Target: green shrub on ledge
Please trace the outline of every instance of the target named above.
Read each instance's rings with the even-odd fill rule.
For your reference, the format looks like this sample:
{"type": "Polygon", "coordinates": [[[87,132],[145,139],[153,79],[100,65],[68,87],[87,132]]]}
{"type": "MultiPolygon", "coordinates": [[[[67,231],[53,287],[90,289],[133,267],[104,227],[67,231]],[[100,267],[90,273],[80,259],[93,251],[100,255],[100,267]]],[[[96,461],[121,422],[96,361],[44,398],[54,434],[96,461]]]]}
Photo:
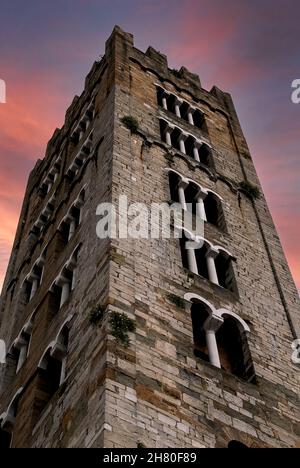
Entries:
{"type": "Polygon", "coordinates": [[[239,187],[249,198],[254,199],[258,199],[260,196],[260,192],[258,187],[254,185],[247,181],[242,181],[239,185],[239,187]]]}
{"type": "Polygon", "coordinates": [[[135,117],[128,115],[126,116],[124,116],[121,120],[124,125],[133,133],[134,133],[138,130],[139,126],[139,122],[138,121],[135,117]]]}
{"type": "Polygon", "coordinates": [[[89,314],[89,320],[90,324],[94,325],[94,326],[98,324],[103,318],[104,314],[104,309],[102,306],[98,305],[93,308],[92,309],[89,314]]]}
{"type": "Polygon", "coordinates": [[[179,308],[184,309],[185,307],[185,300],[179,296],[176,295],[171,293],[168,293],[166,297],[167,297],[168,300],[174,304],[179,308]]]}
{"type": "Polygon", "coordinates": [[[124,313],[112,312],[110,316],[109,322],[111,327],[111,332],[115,339],[121,344],[125,347],[128,347],[130,344],[128,333],[136,331],[136,326],[135,322],[131,319],[124,313]]]}

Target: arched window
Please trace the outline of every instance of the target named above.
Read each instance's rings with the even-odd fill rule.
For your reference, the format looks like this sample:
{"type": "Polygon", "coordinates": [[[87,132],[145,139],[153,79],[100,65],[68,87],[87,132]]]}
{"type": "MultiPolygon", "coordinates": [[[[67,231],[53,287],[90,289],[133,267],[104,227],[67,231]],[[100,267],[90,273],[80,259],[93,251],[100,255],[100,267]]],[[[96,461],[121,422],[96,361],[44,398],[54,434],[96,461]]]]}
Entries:
{"type": "Polygon", "coordinates": [[[70,181],[72,181],[75,177],[84,163],[88,156],[90,155],[93,142],[93,131],[91,131],[81,146],[80,150],[78,152],[67,170],[67,175],[70,181]]]}
{"type": "Polygon", "coordinates": [[[11,353],[14,358],[15,366],[15,373],[19,373],[18,372],[24,364],[26,360],[28,353],[30,341],[30,334],[24,331],[22,331],[17,339],[13,344],[11,353]]]}
{"type": "Polygon", "coordinates": [[[206,334],[204,328],[204,324],[209,316],[209,310],[205,304],[197,303],[199,304],[193,303],[191,309],[191,314],[193,330],[194,344],[194,352],[195,356],[205,361],[209,362],[208,349],[206,339],[206,334]]]}
{"type": "Polygon", "coordinates": [[[195,356],[209,362],[215,366],[233,374],[249,382],[255,383],[255,373],[248,344],[247,335],[250,331],[248,325],[236,314],[226,309],[221,309],[217,310],[207,301],[196,295],[188,294],[184,298],[193,300],[191,308],[191,315],[193,331],[194,345],[194,352],[195,356]]]}
{"type": "Polygon", "coordinates": [[[66,359],[68,350],[69,338],[69,321],[62,328],[57,337],[55,342],[51,344],[44,354],[38,366],[38,398],[35,403],[36,413],[36,417],[39,417],[47,405],[64,381],[66,376],[66,359]]]}
{"type": "Polygon", "coordinates": [[[158,105],[166,109],[167,111],[166,97],[166,93],[164,89],[160,87],[158,87],[156,88],[157,94],[157,101],[158,105]]]}
{"type": "Polygon", "coordinates": [[[204,115],[203,111],[202,113],[199,109],[196,109],[193,113],[193,117],[194,125],[203,131],[207,132],[207,128],[205,119],[204,115]]]}
{"type": "Polygon", "coordinates": [[[236,319],[229,316],[225,316],[223,325],[216,331],[216,337],[218,345],[221,367],[225,370],[249,382],[255,383],[256,381],[255,373],[247,339],[246,331],[236,319]]]}
{"type": "Polygon", "coordinates": [[[25,303],[26,304],[32,300],[36,293],[42,281],[44,270],[45,261],[47,252],[47,245],[42,252],[40,256],[35,262],[30,272],[26,277],[23,283],[22,288],[22,298],[25,303]]]}
{"type": "Polygon", "coordinates": [[[183,267],[188,269],[193,273],[201,276],[207,279],[211,282],[234,292],[236,291],[236,285],[232,263],[232,257],[230,253],[220,247],[211,245],[207,240],[199,238],[193,241],[193,237],[183,230],[180,240],[180,245],[183,267]]]}
{"type": "Polygon", "coordinates": [[[11,444],[12,434],[16,419],[18,411],[18,407],[20,398],[23,391],[23,387],[21,387],[16,393],[8,406],[7,411],[0,416],[0,448],[9,448],[11,444]]]}
{"type": "Polygon", "coordinates": [[[49,312],[50,320],[59,310],[69,299],[71,293],[75,286],[76,276],[76,270],[80,246],[77,246],[74,250],[71,256],[62,269],[60,273],[51,286],[50,291],[51,296],[49,302],[49,312]]]}
{"type": "Polygon", "coordinates": [[[173,170],[167,169],[169,173],[169,179],[170,193],[172,201],[181,203],[182,209],[189,209],[195,215],[199,216],[202,220],[214,225],[223,230],[226,229],[221,197],[211,190],[203,188],[197,183],[189,179],[187,179],[180,174],[173,170]]]}
{"type": "Polygon", "coordinates": [[[207,222],[216,226],[221,229],[225,229],[225,224],[221,199],[217,195],[210,191],[207,191],[207,195],[204,199],[204,204],[207,222]]]}
{"type": "Polygon", "coordinates": [[[181,151],[180,140],[182,137],[182,133],[179,128],[175,127],[172,132],[171,135],[171,146],[178,150],[179,151],[181,151]]]}
{"type": "Polygon", "coordinates": [[[81,222],[82,212],[82,207],[84,203],[85,197],[85,189],[83,189],[75,201],[72,205],[67,214],[63,219],[59,225],[58,230],[61,235],[61,240],[64,247],[68,243],[75,233],[76,229],[77,229],[81,222]]]}
{"type": "Polygon", "coordinates": [[[236,291],[236,285],[233,268],[232,263],[232,258],[228,252],[219,249],[219,254],[215,258],[215,266],[217,273],[219,285],[231,291],[236,291]]]}
{"type": "Polygon", "coordinates": [[[199,147],[198,151],[200,162],[205,166],[213,168],[213,164],[212,151],[210,147],[205,143],[204,143],[199,147]]]}

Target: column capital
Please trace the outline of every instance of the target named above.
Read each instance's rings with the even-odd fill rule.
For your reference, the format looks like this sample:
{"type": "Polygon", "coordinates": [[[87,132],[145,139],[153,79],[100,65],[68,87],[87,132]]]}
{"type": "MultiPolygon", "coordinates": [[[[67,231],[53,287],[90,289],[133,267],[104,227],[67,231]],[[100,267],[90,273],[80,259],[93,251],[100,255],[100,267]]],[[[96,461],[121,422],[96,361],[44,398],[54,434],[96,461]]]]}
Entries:
{"type": "Polygon", "coordinates": [[[61,287],[65,284],[70,284],[70,279],[65,276],[62,274],[60,274],[55,281],[55,284],[60,287],[61,287]]]}
{"type": "Polygon", "coordinates": [[[195,197],[195,199],[197,199],[201,198],[203,200],[207,197],[208,193],[207,190],[201,187],[199,187],[199,189],[195,197]]]}
{"type": "Polygon", "coordinates": [[[210,246],[207,252],[206,253],[206,258],[210,257],[211,258],[215,259],[218,256],[219,252],[218,250],[211,246],[210,246]]]}
{"type": "Polygon", "coordinates": [[[168,122],[166,122],[166,125],[164,131],[165,132],[169,131],[169,132],[174,130],[174,125],[173,125],[168,122]]]}
{"type": "Polygon", "coordinates": [[[213,314],[209,317],[208,317],[204,323],[203,327],[206,332],[212,332],[216,333],[221,326],[224,322],[224,320],[222,317],[216,316],[213,314]]]}
{"type": "Polygon", "coordinates": [[[53,345],[52,351],[51,349],[50,355],[56,359],[61,360],[66,356],[67,350],[64,344],[57,342],[53,345]]]}
{"type": "Polygon", "coordinates": [[[200,140],[195,139],[194,143],[194,147],[198,149],[204,144],[204,142],[200,140]]]}
{"type": "Polygon", "coordinates": [[[187,102],[188,108],[188,112],[192,114],[195,114],[193,113],[197,110],[193,107],[188,103],[187,102]]]}
{"type": "Polygon", "coordinates": [[[20,350],[20,348],[27,345],[27,343],[25,339],[23,337],[19,336],[15,341],[13,345],[14,348],[20,350]]]}
{"type": "Polygon", "coordinates": [[[189,135],[185,133],[181,132],[178,138],[178,140],[185,141],[188,137],[189,135]]]}
{"type": "Polygon", "coordinates": [[[175,95],[174,98],[175,96],[174,103],[175,105],[179,105],[180,106],[183,102],[184,101],[175,95]]]}
{"type": "Polygon", "coordinates": [[[189,180],[187,178],[183,177],[181,177],[178,183],[178,188],[182,188],[185,189],[189,184],[189,180]]]}

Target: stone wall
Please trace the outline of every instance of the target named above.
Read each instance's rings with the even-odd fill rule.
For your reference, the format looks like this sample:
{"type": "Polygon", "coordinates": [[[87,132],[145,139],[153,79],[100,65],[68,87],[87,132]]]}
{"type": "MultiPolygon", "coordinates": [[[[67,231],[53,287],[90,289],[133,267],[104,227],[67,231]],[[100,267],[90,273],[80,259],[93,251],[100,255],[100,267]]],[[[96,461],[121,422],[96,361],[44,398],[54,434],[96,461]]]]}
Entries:
{"type": "Polygon", "coordinates": [[[12,382],[4,386],[0,402],[0,414],[5,410],[18,388],[23,387],[13,434],[13,447],[136,447],[140,442],[148,447],[226,447],[230,440],[238,440],[252,447],[293,447],[299,439],[299,368],[291,362],[291,344],[299,328],[299,300],[230,97],[215,87],[210,93],[201,88],[199,78],[184,68],[176,75],[169,70],[166,57],[150,47],[145,54],[134,48],[132,36],[116,27],[107,42],[105,56],[100,63],[96,63],[87,78],[84,93],[75,99],[67,112],[65,125],[55,133],[48,146],[45,159],[37,164],[30,177],[10,264],[4,286],[1,305],[1,335],[11,344],[32,312],[36,312],[28,359],[12,382]],[[171,200],[167,168],[175,169],[183,175],[216,192],[222,197],[226,231],[206,224],[205,237],[229,250],[236,259],[233,265],[237,291],[232,293],[183,268],[178,239],[125,239],[99,240],[96,235],[96,206],[103,201],[118,202],[120,194],[127,195],[128,202],[159,203],[171,200]],[[191,292],[205,298],[216,307],[232,310],[247,322],[250,328],[249,346],[257,378],[257,384],[248,383],[195,357],[193,351],[193,338],[190,303],[182,299],[191,292]],[[188,156],[173,150],[161,141],[158,117],[164,117],[201,139],[202,131],[158,106],[156,92],[157,83],[204,111],[208,132],[207,137],[212,145],[215,171],[208,171],[188,156]],[[72,317],[65,380],[40,417],[36,416],[39,386],[37,366],[44,351],[56,335],[61,325],[71,313],[72,317]],[[70,134],[83,106],[96,90],[93,151],[74,183],[64,175],[78,148],[71,143],[70,134]],[[46,200],[40,198],[38,190],[43,176],[60,151],[63,162],[60,176],[52,190],[56,192],[55,210],[48,227],[38,241],[28,251],[28,236],[34,221],[46,200]],[[81,244],[75,286],[69,300],[49,322],[49,288],[77,244],[81,244]],[[57,229],[70,204],[86,184],[86,194],[82,223],[63,252],[59,247],[57,229]],[[33,300],[26,306],[22,304],[21,285],[34,262],[48,243],[48,250],[43,282],[33,300]],[[131,342],[128,349],[117,342],[111,332],[109,318],[112,312],[124,313],[136,322],[136,332],[129,335],[131,342]],[[253,201],[237,188],[244,179],[260,187],[260,199],[253,201]],[[96,304],[106,310],[103,319],[96,327],[89,322],[89,313],[96,304]],[[133,134],[120,120],[127,115],[135,117],[139,123],[139,130],[133,134]],[[178,299],[175,304],[170,295],[178,299]]]}

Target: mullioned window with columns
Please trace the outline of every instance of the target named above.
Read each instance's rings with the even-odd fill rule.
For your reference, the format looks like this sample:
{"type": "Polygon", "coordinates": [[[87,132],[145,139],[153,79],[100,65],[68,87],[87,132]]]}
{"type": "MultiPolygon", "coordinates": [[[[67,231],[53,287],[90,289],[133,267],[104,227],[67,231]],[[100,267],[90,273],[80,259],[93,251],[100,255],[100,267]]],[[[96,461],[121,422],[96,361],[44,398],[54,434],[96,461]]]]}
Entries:
{"type": "Polygon", "coordinates": [[[194,346],[194,355],[199,358],[210,363],[214,366],[224,370],[250,383],[256,383],[255,372],[248,342],[248,335],[250,331],[249,325],[237,314],[227,309],[217,309],[207,300],[196,294],[190,293],[185,295],[185,299],[191,302],[191,315],[194,346]]]}

